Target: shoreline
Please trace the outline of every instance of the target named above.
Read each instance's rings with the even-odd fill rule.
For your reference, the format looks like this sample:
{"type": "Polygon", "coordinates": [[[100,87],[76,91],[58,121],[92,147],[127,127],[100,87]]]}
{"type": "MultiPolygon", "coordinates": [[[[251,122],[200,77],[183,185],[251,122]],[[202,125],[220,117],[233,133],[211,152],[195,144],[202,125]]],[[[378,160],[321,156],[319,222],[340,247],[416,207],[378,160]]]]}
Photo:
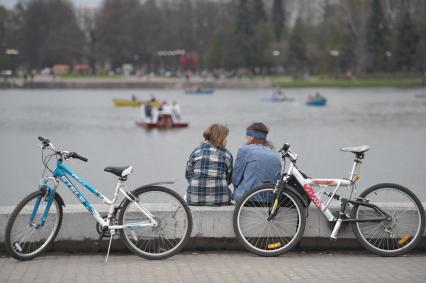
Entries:
{"type": "Polygon", "coordinates": [[[301,80],[294,80],[284,77],[230,79],[210,79],[194,78],[188,81],[182,78],[162,78],[158,77],[154,78],[146,77],[141,78],[131,77],[79,77],[75,78],[61,77],[36,77],[32,80],[25,80],[17,78],[4,80],[0,80],[0,89],[102,89],[106,88],[121,89],[184,89],[196,86],[219,89],[263,89],[278,86],[282,88],[323,88],[327,87],[342,88],[390,87],[403,88],[417,88],[426,87],[421,78],[389,78],[353,79],[349,80],[329,79],[313,78],[307,81],[301,80]]]}

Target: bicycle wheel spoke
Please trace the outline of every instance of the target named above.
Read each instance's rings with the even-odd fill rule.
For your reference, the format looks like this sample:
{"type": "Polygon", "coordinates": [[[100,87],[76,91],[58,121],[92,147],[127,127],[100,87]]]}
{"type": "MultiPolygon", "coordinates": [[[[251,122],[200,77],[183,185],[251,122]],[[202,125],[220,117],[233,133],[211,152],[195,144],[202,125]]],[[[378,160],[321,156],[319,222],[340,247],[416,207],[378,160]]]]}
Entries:
{"type": "Polygon", "coordinates": [[[260,189],[247,196],[241,203],[236,210],[237,215],[236,217],[238,229],[234,231],[246,245],[258,253],[263,255],[280,253],[289,247],[298,234],[300,238],[301,216],[300,209],[292,198],[285,194],[280,198],[278,205],[278,210],[272,219],[268,220],[270,210],[273,203],[273,188],[268,188],[264,189],[260,189]]]}
{"type": "MultiPolygon", "coordinates": [[[[368,200],[370,204],[375,204],[382,210],[387,213],[388,217],[382,221],[376,222],[357,223],[353,226],[355,230],[357,237],[365,247],[378,254],[383,255],[399,255],[407,252],[414,247],[414,243],[422,236],[424,229],[424,212],[420,202],[409,190],[398,185],[390,184],[380,184],[369,189],[361,196],[368,200]]],[[[355,209],[355,218],[360,219],[372,218],[382,215],[372,209],[368,209],[358,205],[355,209]]]]}
{"type": "Polygon", "coordinates": [[[6,248],[11,255],[20,260],[33,258],[46,249],[49,243],[53,241],[59,229],[62,218],[62,210],[55,198],[50,207],[46,219],[43,226],[40,226],[43,215],[46,209],[47,201],[41,197],[45,195],[45,191],[36,191],[28,196],[18,204],[14,211],[13,211],[6,230],[6,239],[7,243],[6,248]],[[32,214],[33,216],[33,222],[29,223],[32,214]],[[38,206],[37,212],[33,207],[38,206]]]}
{"type": "MultiPolygon", "coordinates": [[[[181,248],[183,243],[189,235],[192,223],[190,217],[185,207],[183,202],[164,189],[154,189],[154,188],[136,193],[139,200],[138,205],[148,211],[156,221],[154,226],[142,227],[145,229],[133,229],[132,233],[126,232],[122,233],[123,239],[138,255],[149,258],[167,257],[171,255],[181,248]],[[135,234],[139,235],[137,241],[132,240],[135,234]]],[[[129,202],[123,210],[119,217],[124,225],[138,223],[144,221],[147,223],[151,222],[143,212],[135,208],[133,203],[129,202]]]]}

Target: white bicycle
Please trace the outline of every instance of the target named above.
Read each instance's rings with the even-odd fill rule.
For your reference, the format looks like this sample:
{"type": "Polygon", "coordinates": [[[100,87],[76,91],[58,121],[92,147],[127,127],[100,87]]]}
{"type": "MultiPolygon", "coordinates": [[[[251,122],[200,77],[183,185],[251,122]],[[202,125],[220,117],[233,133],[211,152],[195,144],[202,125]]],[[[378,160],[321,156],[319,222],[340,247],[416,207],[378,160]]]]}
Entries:
{"type": "Polygon", "coordinates": [[[307,208],[311,201],[322,212],[333,228],[329,238],[336,240],[342,223],[350,223],[357,239],[362,246],[374,253],[383,256],[396,256],[404,254],[413,249],[423,236],[425,227],[425,213],[421,203],[414,193],[402,186],[390,183],[377,184],[363,191],[359,197],[355,196],[356,183],[359,179],[359,173],[360,165],[370,147],[364,146],[349,148],[342,148],[342,151],[351,152],[355,155],[354,163],[349,178],[335,179],[313,179],[308,177],[296,167],[297,154],[291,152],[289,144],[284,144],[281,150],[283,162],[288,158],[291,164],[286,172],[284,165],[279,179],[276,184],[269,183],[258,187],[247,193],[237,205],[234,212],[233,221],[234,230],[240,242],[247,250],[262,256],[274,256],[279,255],[293,248],[301,239],[305,230],[307,208]],[[334,215],[329,208],[332,200],[340,200],[340,209],[334,215]],[[345,187],[350,190],[350,198],[342,198],[337,194],[338,190],[345,187]],[[335,190],[326,191],[328,187],[335,190]],[[316,192],[313,187],[317,188],[316,192]]]}

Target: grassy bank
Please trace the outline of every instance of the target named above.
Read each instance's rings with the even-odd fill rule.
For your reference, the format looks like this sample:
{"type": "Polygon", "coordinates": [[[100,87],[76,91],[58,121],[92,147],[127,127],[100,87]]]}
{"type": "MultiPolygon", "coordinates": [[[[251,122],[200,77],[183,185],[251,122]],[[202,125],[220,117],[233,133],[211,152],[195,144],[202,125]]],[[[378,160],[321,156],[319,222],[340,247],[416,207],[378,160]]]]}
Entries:
{"type": "Polygon", "coordinates": [[[280,77],[270,77],[273,84],[284,88],[291,87],[340,87],[344,88],[361,87],[422,87],[422,79],[419,77],[409,77],[387,78],[363,78],[341,79],[330,78],[320,77],[312,77],[308,80],[301,80],[293,79],[290,77],[278,76],[280,77]]]}

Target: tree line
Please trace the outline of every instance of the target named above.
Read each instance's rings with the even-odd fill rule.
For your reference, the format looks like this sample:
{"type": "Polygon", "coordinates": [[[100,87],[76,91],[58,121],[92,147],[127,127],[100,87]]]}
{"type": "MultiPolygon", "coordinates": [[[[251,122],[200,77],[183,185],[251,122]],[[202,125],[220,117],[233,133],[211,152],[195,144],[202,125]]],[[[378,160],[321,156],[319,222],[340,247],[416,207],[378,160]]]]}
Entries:
{"type": "Polygon", "coordinates": [[[352,72],[360,75],[374,73],[417,73],[426,71],[426,0],[347,0],[343,1],[271,0],[173,0],[104,0],[97,9],[76,9],[68,0],[30,0],[19,2],[12,10],[0,6],[0,69],[38,70],[58,64],[87,64],[93,74],[101,69],[116,70],[127,64],[148,72],[174,71],[182,69],[239,72],[254,74],[266,74],[281,73],[294,75],[311,74],[338,74],[352,72]]]}

